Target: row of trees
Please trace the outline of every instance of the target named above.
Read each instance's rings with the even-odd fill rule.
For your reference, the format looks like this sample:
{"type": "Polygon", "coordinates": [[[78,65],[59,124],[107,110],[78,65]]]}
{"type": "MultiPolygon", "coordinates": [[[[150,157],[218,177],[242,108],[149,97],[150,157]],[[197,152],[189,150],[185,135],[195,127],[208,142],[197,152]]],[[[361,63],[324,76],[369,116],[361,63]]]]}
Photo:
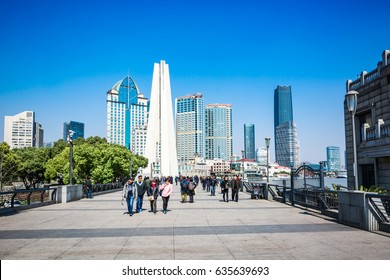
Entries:
{"type": "MultiPolygon", "coordinates": [[[[0,186],[8,185],[17,180],[22,180],[27,189],[31,187],[35,188],[38,183],[50,183],[54,181],[62,180],[64,184],[69,183],[69,167],[70,163],[69,158],[69,143],[59,140],[54,143],[53,147],[10,149],[9,145],[5,143],[0,143],[0,186]]],[[[124,147],[116,144],[109,144],[104,138],[96,137],[91,137],[86,139],[79,138],[73,142],[73,183],[83,183],[88,175],[96,182],[94,183],[107,183],[124,179],[130,175],[130,158],[132,158],[132,169],[134,174],[139,168],[146,167],[148,162],[146,158],[133,154],[124,147]]]]}

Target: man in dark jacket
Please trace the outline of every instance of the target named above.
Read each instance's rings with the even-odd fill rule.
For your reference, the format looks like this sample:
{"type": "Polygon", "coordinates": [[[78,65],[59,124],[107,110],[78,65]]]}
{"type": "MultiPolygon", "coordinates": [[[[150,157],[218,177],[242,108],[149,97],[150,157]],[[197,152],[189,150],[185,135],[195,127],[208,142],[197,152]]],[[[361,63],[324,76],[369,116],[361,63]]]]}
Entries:
{"type": "Polygon", "coordinates": [[[229,183],[228,176],[225,176],[223,180],[222,180],[220,184],[221,188],[221,191],[223,195],[223,201],[225,202],[229,202],[229,197],[228,199],[229,191],[229,183]]]}
{"type": "Polygon", "coordinates": [[[232,201],[234,201],[238,202],[238,195],[240,187],[241,182],[238,180],[237,175],[234,175],[232,180],[230,182],[230,187],[232,190],[232,201]]]}
{"type": "Polygon", "coordinates": [[[86,184],[85,183],[86,190],[86,194],[87,198],[92,198],[92,187],[93,189],[91,178],[89,177],[87,177],[86,184]]]}
{"type": "Polygon", "coordinates": [[[215,176],[216,175],[212,175],[211,179],[210,180],[210,186],[211,192],[211,196],[215,196],[215,192],[218,182],[218,181],[215,176]]]}
{"type": "Polygon", "coordinates": [[[187,202],[188,188],[188,181],[186,177],[180,177],[179,182],[180,180],[181,193],[181,197],[182,201],[180,202],[185,203],[187,202]]]}
{"type": "Polygon", "coordinates": [[[144,195],[147,189],[146,184],[146,182],[142,180],[142,175],[140,175],[138,176],[138,180],[135,184],[137,188],[137,193],[138,193],[136,205],[137,210],[136,208],[137,213],[143,212],[142,211],[143,201],[144,195]]]}

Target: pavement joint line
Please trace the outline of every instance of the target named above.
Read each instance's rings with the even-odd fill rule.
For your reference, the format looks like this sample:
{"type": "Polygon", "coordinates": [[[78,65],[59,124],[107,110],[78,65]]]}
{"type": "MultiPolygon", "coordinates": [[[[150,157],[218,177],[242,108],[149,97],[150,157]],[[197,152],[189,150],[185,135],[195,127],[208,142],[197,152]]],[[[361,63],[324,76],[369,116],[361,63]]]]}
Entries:
{"type": "Polygon", "coordinates": [[[173,254],[173,259],[176,260],[175,239],[175,224],[177,220],[178,214],[179,214],[181,209],[183,205],[181,205],[184,203],[182,203],[178,205],[180,205],[180,206],[177,210],[175,216],[172,227],[172,244],[173,248],[172,246],[173,254]]]}
{"type": "Polygon", "coordinates": [[[124,247],[129,241],[133,236],[135,232],[144,221],[145,220],[141,220],[140,222],[136,224],[136,226],[132,231],[130,235],[124,243],[122,247],[115,256],[114,259],[116,259],[121,252],[122,252],[124,247]]]}
{"type": "Polygon", "coordinates": [[[228,248],[220,236],[215,232],[214,228],[210,225],[208,217],[204,207],[203,201],[202,203],[202,207],[207,223],[209,227],[213,232],[219,240],[225,249],[226,250],[228,251],[231,256],[232,256],[235,261],[236,259],[236,257],[234,255],[228,248]]]}

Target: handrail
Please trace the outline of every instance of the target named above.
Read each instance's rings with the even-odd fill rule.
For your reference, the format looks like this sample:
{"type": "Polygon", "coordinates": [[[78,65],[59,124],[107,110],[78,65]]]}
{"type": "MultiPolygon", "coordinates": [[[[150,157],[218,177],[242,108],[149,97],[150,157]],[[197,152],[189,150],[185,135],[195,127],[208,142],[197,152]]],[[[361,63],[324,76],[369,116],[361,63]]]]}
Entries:
{"type": "Polygon", "coordinates": [[[44,201],[45,193],[48,192],[53,191],[51,195],[51,197],[49,193],[47,196],[49,197],[50,196],[50,201],[54,201],[56,190],[57,192],[56,188],[35,188],[31,189],[22,189],[10,191],[0,192],[0,195],[2,199],[2,201],[1,205],[5,207],[5,203],[10,203],[9,209],[10,208],[14,208],[15,206],[15,201],[20,200],[27,202],[23,205],[29,205],[33,204],[34,200],[33,199],[33,193],[40,193],[38,201],[41,203],[45,202],[44,201]],[[25,197],[21,198],[22,194],[25,197]],[[4,196],[6,196],[6,199],[4,199],[4,196]],[[26,194],[27,196],[24,195],[26,194]]]}
{"type": "Polygon", "coordinates": [[[377,214],[376,219],[377,217],[378,222],[382,222],[389,223],[390,221],[390,197],[389,195],[377,194],[367,194],[366,197],[369,200],[370,204],[374,209],[376,214],[377,214]],[[373,200],[376,198],[378,200],[373,200]],[[380,204],[382,205],[378,205],[378,203],[380,204]]]}

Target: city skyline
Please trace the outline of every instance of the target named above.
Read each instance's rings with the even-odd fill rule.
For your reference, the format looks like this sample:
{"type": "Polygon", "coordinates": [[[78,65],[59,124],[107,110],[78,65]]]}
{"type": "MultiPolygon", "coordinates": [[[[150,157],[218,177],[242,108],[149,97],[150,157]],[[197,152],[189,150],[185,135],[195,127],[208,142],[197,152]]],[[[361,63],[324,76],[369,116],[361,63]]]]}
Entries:
{"type": "MultiPolygon", "coordinates": [[[[298,127],[302,161],[316,162],[326,159],[325,147],[338,145],[342,154],[345,149],[343,106],[346,80],[355,78],[361,71],[375,68],[379,53],[390,47],[390,38],[386,35],[390,20],[386,13],[389,1],[373,1],[367,6],[362,1],[346,2],[329,1],[316,6],[307,1],[296,3],[277,1],[270,3],[259,3],[245,0],[236,5],[228,1],[208,3],[202,1],[182,3],[171,1],[149,5],[147,1],[140,3],[126,3],[122,1],[100,3],[69,1],[51,6],[48,1],[19,3],[5,0],[0,5],[1,36],[8,42],[0,46],[1,67],[0,84],[0,119],[24,111],[33,111],[45,130],[45,142],[61,139],[63,122],[72,118],[84,123],[88,128],[85,136],[106,136],[106,114],[105,91],[127,73],[136,80],[141,92],[149,99],[152,77],[151,64],[164,58],[170,64],[172,99],[194,92],[204,93],[205,104],[228,103],[234,106],[233,121],[234,154],[239,154],[244,147],[242,125],[251,122],[256,125],[256,147],[264,146],[264,137],[273,137],[273,90],[278,85],[292,85],[294,93],[294,120],[298,127]],[[108,16],[127,9],[134,12],[132,17],[119,17],[111,21],[102,20],[108,16]],[[370,34],[370,39],[355,44],[352,38],[360,34],[370,34]],[[157,30],[156,23],[161,25],[157,30]],[[345,20],[353,16],[353,20],[345,20]]],[[[4,122],[0,121],[0,141],[3,141],[4,122]]],[[[274,139],[271,139],[271,161],[274,161],[274,139]]]]}

